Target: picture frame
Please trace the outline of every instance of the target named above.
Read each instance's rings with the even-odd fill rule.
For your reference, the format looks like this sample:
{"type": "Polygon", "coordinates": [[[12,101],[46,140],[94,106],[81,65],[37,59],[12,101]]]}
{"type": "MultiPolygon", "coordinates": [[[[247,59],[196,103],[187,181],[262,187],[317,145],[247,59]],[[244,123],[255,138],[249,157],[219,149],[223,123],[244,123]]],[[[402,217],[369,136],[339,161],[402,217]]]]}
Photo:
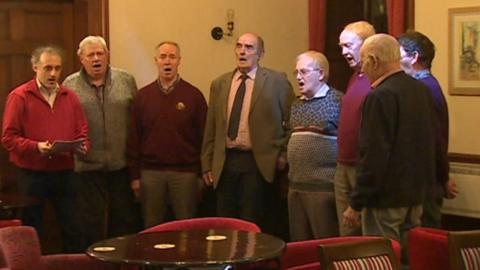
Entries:
{"type": "Polygon", "coordinates": [[[448,29],[449,37],[449,65],[448,63],[449,91],[449,95],[480,95],[480,6],[478,7],[452,8],[448,12],[449,17],[448,29]]]}

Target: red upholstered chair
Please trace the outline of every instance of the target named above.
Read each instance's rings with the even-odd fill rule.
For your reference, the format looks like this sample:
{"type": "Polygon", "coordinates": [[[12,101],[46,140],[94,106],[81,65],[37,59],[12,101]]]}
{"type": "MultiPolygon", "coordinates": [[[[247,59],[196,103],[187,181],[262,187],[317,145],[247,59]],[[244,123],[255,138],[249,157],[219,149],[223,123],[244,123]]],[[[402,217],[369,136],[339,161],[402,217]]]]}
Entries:
{"type": "MultiPolygon", "coordinates": [[[[301,241],[287,243],[286,250],[281,259],[281,266],[282,270],[317,270],[322,269],[320,266],[320,260],[317,249],[319,245],[324,244],[342,243],[368,240],[375,239],[381,239],[381,237],[367,236],[352,236],[350,237],[338,237],[301,241]]],[[[393,250],[398,262],[400,262],[400,246],[397,241],[391,240],[393,250]]]]}
{"type": "Polygon", "coordinates": [[[8,227],[13,226],[20,226],[22,225],[22,221],[19,219],[11,219],[9,220],[0,220],[0,228],[8,227]]]}
{"type": "Polygon", "coordinates": [[[387,237],[382,239],[374,239],[340,243],[322,244],[319,245],[318,249],[320,260],[320,264],[323,269],[340,270],[399,270],[400,268],[399,263],[395,257],[391,242],[387,237]]]}
{"type": "Polygon", "coordinates": [[[247,231],[256,232],[261,232],[260,228],[256,224],[243,220],[234,218],[218,217],[206,217],[202,218],[196,218],[179,220],[163,223],[147,229],[140,233],[146,233],[162,231],[168,231],[189,230],[198,229],[196,230],[219,229],[231,229],[247,231]]]}
{"type": "Polygon", "coordinates": [[[448,233],[449,249],[450,260],[452,269],[457,270],[476,270],[480,269],[480,230],[476,230],[474,231],[468,231],[450,232],[448,233]]]}
{"type": "Polygon", "coordinates": [[[437,229],[422,227],[417,227],[410,230],[408,236],[408,252],[409,256],[410,270],[451,270],[449,259],[448,238],[447,240],[448,231],[437,229]]]}
{"type": "Polygon", "coordinates": [[[39,240],[36,232],[33,227],[25,226],[14,226],[0,229],[0,267],[18,270],[79,270],[84,269],[101,270],[120,269],[114,265],[97,261],[84,254],[62,254],[42,256],[41,253],[39,240]]]}

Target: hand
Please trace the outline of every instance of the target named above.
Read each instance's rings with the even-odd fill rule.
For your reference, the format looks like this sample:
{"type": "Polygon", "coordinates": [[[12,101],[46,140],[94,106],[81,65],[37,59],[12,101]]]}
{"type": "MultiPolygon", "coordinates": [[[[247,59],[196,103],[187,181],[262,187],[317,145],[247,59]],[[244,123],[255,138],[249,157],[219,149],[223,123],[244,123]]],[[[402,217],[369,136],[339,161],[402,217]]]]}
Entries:
{"type": "Polygon", "coordinates": [[[361,226],[361,212],[356,211],[352,208],[349,206],[345,212],[343,214],[343,224],[350,227],[357,227],[361,226]]]}
{"type": "Polygon", "coordinates": [[[203,177],[198,177],[197,196],[197,200],[200,201],[202,200],[205,187],[205,184],[203,180],[203,177]]]}
{"type": "Polygon", "coordinates": [[[77,147],[76,147],[74,151],[76,154],[85,155],[87,152],[87,147],[85,142],[83,143],[77,147]]]}
{"type": "Polygon", "coordinates": [[[140,179],[135,179],[130,182],[130,186],[134,194],[135,198],[139,198],[140,196],[140,179]]]}
{"type": "Polygon", "coordinates": [[[286,169],[287,161],[287,160],[284,154],[280,154],[277,159],[276,166],[277,170],[278,170],[282,171],[286,169]]]}
{"type": "Polygon", "coordinates": [[[203,173],[203,179],[206,186],[212,186],[213,184],[213,179],[212,172],[210,171],[208,171],[203,173]]]}
{"type": "Polygon", "coordinates": [[[445,183],[445,188],[446,192],[445,194],[445,198],[450,199],[451,199],[455,198],[458,194],[459,192],[457,188],[457,185],[455,181],[456,180],[450,179],[445,183]]]}
{"type": "Polygon", "coordinates": [[[52,146],[48,141],[44,141],[46,142],[38,142],[37,144],[37,148],[42,155],[48,155],[50,153],[52,146]]]}

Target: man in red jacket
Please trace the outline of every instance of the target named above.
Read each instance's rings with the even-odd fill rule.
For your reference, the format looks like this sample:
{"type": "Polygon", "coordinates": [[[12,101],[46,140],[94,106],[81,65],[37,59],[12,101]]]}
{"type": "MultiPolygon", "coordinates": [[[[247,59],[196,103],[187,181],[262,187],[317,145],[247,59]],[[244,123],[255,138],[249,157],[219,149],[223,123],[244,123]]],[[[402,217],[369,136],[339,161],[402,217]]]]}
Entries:
{"type": "MultiPolygon", "coordinates": [[[[33,69],[36,74],[35,78],[12,90],[7,99],[3,120],[2,143],[10,155],[10,160],[19,170],[19,184],[23,193],[28,196],[33,196],[42,200],[49,199],[53,205],[62,230],[64,252],[80,252],[78,244],[79,227],[75,219],[75,180],[73,176],[73,152],[85,154],[87,150],[87,123],[81,106],[75,94],[70,90],[58,84],[62,68],[62,53],[59,48],[48,46],[35,49],[32,55],[31,60],[33,69]],[[59,147],[58,141],[68,141],[59,147]]],[[[41,235],[42,231],[42,209],[41,205],[24,210],[24,224],[34,226],[41,235]]]]}

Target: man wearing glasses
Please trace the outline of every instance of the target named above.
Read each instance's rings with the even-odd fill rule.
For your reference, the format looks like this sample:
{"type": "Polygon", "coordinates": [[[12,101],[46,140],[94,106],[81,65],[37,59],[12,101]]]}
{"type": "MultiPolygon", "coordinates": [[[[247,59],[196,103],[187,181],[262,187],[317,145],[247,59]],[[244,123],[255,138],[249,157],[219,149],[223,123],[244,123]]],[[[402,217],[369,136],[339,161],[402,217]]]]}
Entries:
{"type": "Polygon", "coordinates": [[[297,80],[301,96],[294,101],[291,108],[290,125],[293,130],[288,144],[289,184],[288,200],[290,232],[291,241],[298,241],[338,236],[338,226],[335,203],[333,180],[336,166],[337,150],[337,132],[340,110],[340,101],[343,94],[327,85],[329,73],[329,62],[323,54],[315,51],[308,51],[298,56],[294,73],[297,80]]]}

